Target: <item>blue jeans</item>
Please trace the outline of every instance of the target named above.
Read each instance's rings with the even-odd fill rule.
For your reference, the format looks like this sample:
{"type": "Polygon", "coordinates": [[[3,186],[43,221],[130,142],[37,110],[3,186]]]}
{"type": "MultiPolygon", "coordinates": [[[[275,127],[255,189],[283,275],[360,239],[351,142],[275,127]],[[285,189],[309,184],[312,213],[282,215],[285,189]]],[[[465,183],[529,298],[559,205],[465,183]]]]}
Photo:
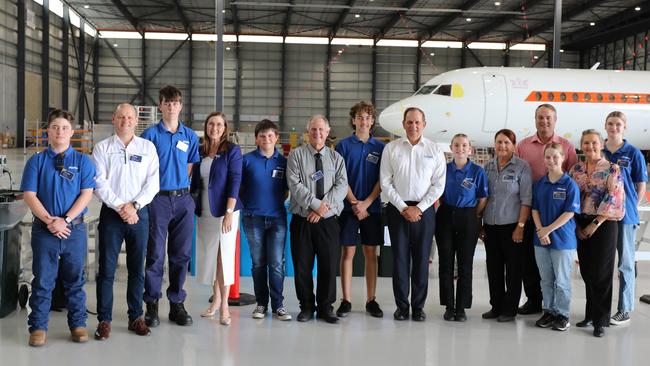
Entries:
{"type": "Polygon", "coordinates": [[[570,312],[571,288],[571,279],[574,250],[559,250],[546,247],[534,246],[535,256],[541,279],[541,286],[543,299],[542,304],[544,310],[556,315],[560,315],[569,318],[570,312]]]}
{"type": "Polygon", "coordinates": [[[127,292],[128,315],[129,319],[135,319],[143,315],[142,301],[144,285],[144,264],[148,238],[149,222],[148,208],[146,207],[138,211],[139,220],[135,225],[130,225],[124,222],[117,212],[105,205],[102,205],[98,227],[99,239],[98,247],[99,257],[99,269],[96,281],[97,308],[98,320],[112,322],[113,292],[113,286],[118,259],[123,240],[125,243],[128,275],[127,292]]]}
{"type": "Polygon", "coordinates": [[[244,231],[249,244],[252,262],[252,274],[257,305],[268,306],[270,293],[271,306],[274,311],[283,306],[284,253],[287,225],[286,216],[277,217],[265,216],[259,216],[244,214],[243,219],[244,231]]]}
{"type": "Polygon", "coordinates": [[[33,255],[32,272],[33,270],[32,291],[29,300],[31,311],[28,317],[29,331],[42,330],[47,330],[53,290],[57,279],[57,274],[60,274],[64,289],[66,301],[68,325],[70,329],[78,327],[85,327],[87,319],[84,269],[87,246],[87,231],[85,223],[76,224],[71,226],[71,235],[66,239],[60,239],[51,234],[47,228],[42,223],[34,222],[32,229],[32,236],[31,243],[33,255]],[[62,267],[59,272],[59,262],[62,267]]]}
{"type": "Polygon", "coordinates": [[[617,244],[618,260],[619,282],[618,311],[625,312],[629,312],[634,309],[635,283],[635,248],[636,232],[639,225],[633,224],[624,224],[619,222],[619,226],[617,244]]]}

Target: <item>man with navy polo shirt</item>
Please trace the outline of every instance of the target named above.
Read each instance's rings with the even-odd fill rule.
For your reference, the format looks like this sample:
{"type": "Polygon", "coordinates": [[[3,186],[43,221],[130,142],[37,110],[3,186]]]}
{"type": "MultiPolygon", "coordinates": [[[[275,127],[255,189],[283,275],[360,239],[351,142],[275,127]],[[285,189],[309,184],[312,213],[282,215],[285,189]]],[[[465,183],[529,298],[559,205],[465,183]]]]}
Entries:
{"type": "Polygon", "coordinates": [[[112,317],[113,295],[113,284],[122,242],[125,241],[128,276],[127,287],[128,321],[128,329],[141,336],[150,335],[150,330],[143,320],[142,300],[144,284],[144,265],[149,229],[149,212],[147,206],[159,190],[159,164],[155,146],[149,141],[134,135],[138,121],[135,107],[126,103],[117,106],[113,113],[112,121],[115,131],[114,135],[97,143],[93,150],[93,157],[97,170],[95,194],[103,204],[101,208],[98,228],[99,238],[97,250],[99,254],[99,268],[96,280],[97,310],[98,324],[94,339],[105,340],[110,336],[112,317]]]}
{"type": "Polygon", "coordinates": [[[33,253],[32,271],[34,276],[29,304],[31,309],[28,319],[30,336],[28,345],[35,346],[45,345],[52,294],[58,274],[61,278],[65,291],[68,323],[73,341],[78,343],[88,341],[86,327],[86,295],[84,290],[85,280],[83,272],[87,250],[86,227],[83,218],[95,187],[95,168],[89,157],[70,148],[70,140],[74,133],[74,117],[68,112],[57,108],[49,113],[47,130],[49,146],[46,150],[31,157],[26,164],[23,174],[21,185],[25,201],[34,215],[31,244],[33,253]]]}
{"type": "Polygon", "coordinates": [[[377,247],[383,244],[383,226],[381,220],[381,203],[379,197],[381,189],[379,182],[379,169],[384,143],[372,137],[371,132],[375,122],[376,112],[374,106],[370,103],[364,101],[354,104],[349,113],[354,133],[337,144],[335,150],[344,158],[348,179],[348,190],[343,210],[339,219],[342,249],[340,270],[341,276],[342,298],[341,303],[336,313],[338,317],[346,317],[351,311],[351,287],[353,260],[357,244],[362,244],[365,261],[365,272],[367,295],[365,308],[370,315],[376,317],[383,317],[383,312],[375,299],[378,264],[377,247]]]}
{"type": "Polygon", "coordinates": [[[252,314],[253,319],[263,319],[268,309],[269,295],[271,299],[271,308],[274,317],[281,320],[290,320],[291,316],[283,306],[284,254],[287,225],[287,220],[284,202],[287,195],[286,172],[287,160],[276,148],[279,132],[277,126],[267,118],[256,125],[255,134],[257,149],[244,155],[243,159],[242,180],[240,198],[244,204],[243,215],[243,227],[249,245],[252,262],[252,274],[257,305],[252,314]]]}
{"type": "Polygon", "coordinates": [[[180,121],[179,116],[182,109],[182,98],[180,90],[172,86],[166,86],[159,90],[159,108],[163,115],[159,123],[146,129],[142,134],[143,138],[151,141],[156,148],[160,164],[160,191],[154,198],[149,207],[149,217],[150,225],[145,270],[145,283],[144,300],[146,304],[145,323],[151,327],[159,326],[158,301],[162,296],[161,292],[165,252],[168,256],[169,287],[165,293],[170,302],[169,320],[183,326],[192,324],[192,318],[185,309],[184,304],[186,293],[183,288],[191,256],[191,251],[195,204],[189,192],[191,170],[194,163],[199,162],[198,145],[198,138],[195,132],[180,121]]]}

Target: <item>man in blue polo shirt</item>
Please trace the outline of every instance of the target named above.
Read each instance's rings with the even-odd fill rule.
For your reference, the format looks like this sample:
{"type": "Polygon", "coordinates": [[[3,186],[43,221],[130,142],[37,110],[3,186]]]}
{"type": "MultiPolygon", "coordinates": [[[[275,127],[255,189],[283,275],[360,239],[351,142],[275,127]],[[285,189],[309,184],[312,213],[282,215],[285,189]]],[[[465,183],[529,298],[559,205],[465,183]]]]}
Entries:
{"type": "Polygon", "coordinates": [[[263,319],[268,309],[269,295],[271,299],[271,305],[273,316],[281,320],[290,320],[291,316],[286,310],[283,305],[284,257],[287,223],[284,203],[288,190],[285,176],[287,160],[275,147],[280,133],[274,122],[264,119],[255,128],[255,134],[257,149],[244,155],[243,159],[242,182],[240,197],[244,205],[243,214],[243,226],[249,245],[253,265],[252,272],[257,305],[252,314],[253,319],[263,319]]]}
{"type": "Polygon", "coordinates": [[[90,201],[95,184],[94,180],[95,170],[93,163],[87,155],[77,152],[70,147],[70,140],[74,132],[73,126],[74,118],[69,112],[57,108],[49,114],[47,131],[49,146],[46,150],[31,157],[26,164],[23,174],[21,185],[25,201],[34,215],[31,244],[33,253],[32,269],[34,277],[32,283],[32,291],[29,301],[31,311],[28,318],[30,336],[29,341],[30,346],[41,346],[45,344],[52,293],[58,273],[61,277],[67,298],[68,322],[73,342],[87,342],[85,279],[83,273],[87,248],[86,226],[83,221],[83,216],[87,211],[86,207],[90,201]]]}
{"type": "Polygon", "coordinates": [[[338,317],[346,317],[351,311],[351,285],[353,260],[357,244],[362,244],[363,252],[365,259],[365,273],[367,294],[365,309],[372,317],[383,317],[383,312],[375,298],[378,266],[377,247],[383,244],[383,226],[381,220],[381,205],[380,198],[379,169],[384,143],[372,137],[371,132],[375,122],[376,110],[370,102],[361,101],[353,106],[350,110],[350,122],[354,130],[352,135],[342,140],[337,144],[335,150],[344,158],[348,179],[348,190],[343,210],[339,219],[342,250],[340,270],[341,275],[342,297],[341,303],[336,313],[338,317]]]}
{"type": "Polygon", "coordinates": [[[149,217],[150,225],[145,270],[145,290],[143,298],[146,303],[145,323],[151,327],[159,326],[158,301],[162,296],[161,292],[166,242],[167,246],[169,283],[166,293],[170,303],[169,320],[180,325],[191,325],[193,321],[185,309],[184,304],[186,293],[183,288],[191,256],[192,237],[195,205],[189,192],[191,170],[193,163],[199,162],[198,145],[198,137],[194,131],[180,122],[179,117],[182,107],[182,98],[180,90],[172,86],[166,86],[159,90],[159,108],[162,113],[161,121],[143,132],[141,137],[151,141],[155,145],[160,163],[160,191],[154,198],[149,207],[149,217]]]}

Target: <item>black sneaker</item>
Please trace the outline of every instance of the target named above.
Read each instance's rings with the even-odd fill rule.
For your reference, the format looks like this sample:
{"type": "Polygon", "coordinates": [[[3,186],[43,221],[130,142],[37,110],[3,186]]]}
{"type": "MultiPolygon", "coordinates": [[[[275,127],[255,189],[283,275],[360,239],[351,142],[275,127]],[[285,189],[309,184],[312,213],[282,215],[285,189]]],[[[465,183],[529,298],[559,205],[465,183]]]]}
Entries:
{"type": "Polygon", "coordinates": [[[628,312],[624,312],[618,311],[615,315],[611,317],[610,322],[611,325],[622,325],[627,323],[630,322],[630,317],[628,312]]]}
{"type": "Polygon", "coordinates": [[[559,331],[563,331],[567,330],[570,326],[569,318],[561,315],[557,315],[554,322],[553,321],[552,329],[555,330],[559,331]]]}
{"type": "Polygon", "coordinates": [[[160,323],[159,317],[158,314],[158,302],[157,300],[155,301],[146,303],[145,324],[150,327],[157,327],[160,323]]]}
{"type": "Polygon", "coordinates": [[[542,328],[547,328],[552,327],[556,319],[556,316],[549,312],[545,311],[543,315],[535,322],[535,325],[542,328]]]}
{"type": "Polygon", "coordinates": [[[517,309],[517,313],[521,315],[527,315],[539,313],[543,310],[541,305],[541,301],[534,301],[528,300],[525,304],[517,309]]]}
{"type": "Polygon", "coordinates": [[[193,321],[192,317],[188,314],[184,307],[184,305],[181,301],[180,303],[170,303],[169,320],[181,326],[185,326],[192,325],[193,321]]]}
{"type": "Polygon", "coordinates": [[[576,323],[576,326],[580,328],[588,327],[593,325],[593,324],[592,320],[585,318],[585,319],[581,321],[576,323]]]}
{"type": "Polygon", "coordinates": [[[456,311],[454,315],[454,320],[458,322],[463,322],[467,320],[467,317],[465,312],[464,309],[456,310],[456,311]]]}
{"type": "Polygon", "coordinates": [[[346,317],[351,311],[351,304],[348,300],[342,299],[339,307],[336,312],[336,316],[341,317],[346,317]]]}
{"type": "Polygon", "coordinates": [[[383,312],[380,307],[378,303],[373,299],[366,303],[366,312],[367,312],[372,316],[378,318],[382,318],[383,316],[383,312]]]}
{"type": "Polygon", "coordinates": [[[447,321],[451,321],[454,320],[455,313],[455,309],[452,307],[448,306],[445,311],[443,315],[443,319],[447,321]]]}

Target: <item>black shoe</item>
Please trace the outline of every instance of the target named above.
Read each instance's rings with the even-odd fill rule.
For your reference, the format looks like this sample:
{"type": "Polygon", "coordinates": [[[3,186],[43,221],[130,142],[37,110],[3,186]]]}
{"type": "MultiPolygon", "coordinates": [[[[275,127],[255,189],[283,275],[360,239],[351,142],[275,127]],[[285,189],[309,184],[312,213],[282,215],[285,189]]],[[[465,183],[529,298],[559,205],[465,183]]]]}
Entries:
{"type": "Polygon", "coordinates": [[[604,327],[600,325],[596,325],[595,327],[594,325],[593,335],[596,337],[603,337],[605,333],[604,327]]]}
{"type": "Polygon", "coordinates": [[[146,303],[145,324],[150,327],[157,327],[160,323],[159,317],[158,314],[158,302],[157,300],[155,301],[146,303]]]}
{"type": "Polygon", "coordinates": [[[300,322],[306,322],[311,320],[312,318],[313,320],[313,311],[309,310],[301,310],[297,316],[297,321],[300,322]]]}
{"type": "Polygon", "coordinates": [[[383,312],[380,307],[378,303],[374,299],[366,303],[366,312],[367,312],[372,316],[378,318],[382,318],[383,316],[383,312]]]}
{"type": "Polygon", "coordinates": [[[482,318],[485,319],[497,319],[499,316],[499,314],[493,309],[489,311],[482,314],[482,318]]]}
{"type": "Polygon", "coordinates": [[[457,310],[454,315],[454,320],[458,322],[465,322],[467,319],[466,313],[465,313],[464,309],[459,309],[461,310],[457,310]]]}
{"type": "Polygon", "coordinates": [[[562,315],[557,315],[552,327],[553,330],[562,331],[563,331],[567,330],[570,326],[569,318],[562,315]]]}
{"type": "Polygon", "coordinates": [[[454,320],[455,314],[455,309],[452,307],[447,306],[443,316],[443,319],[447,321],[451,321],[454,320]]]}
{"type": "Polygon", "coordinates": [[[193,324],[193,320],[191,316],[187,312],[184,307],[183,301],[179,303],[170,303],[169,320],[176,323],[177,325],[184,326],[188,326],[193,324]]]}
{"type": "Polygon", "coordinates": [[[393,315],[394,319],[400,321],[407,320],[409,317],[409,313],[408,309],[403,309],[397,308],[399,309],[396,309],[393,315]]]}
{"type": "Polygon", "coordinates": [[[517,313],[523,315],[528,315],[532,314],[541,313],[543,309],[540,302],[533,302],[529,300],[524,304],[524,305],[518,308],[517,313]]]}
{"type": "Polygon", "coordinates": [[[504,322],[511,322],[515,320],[515,316],[513,314],[512,316],[508,315],[499,315],[497,319],[497,322],[503,323],[504,322]]]}
{"type": "Polygon", "coordinates": [[[342,299],[339,307],[336,312],[336,316],[341,317],[347,317],[351,311],[351,304],[348,300],[342,299]]]}
{"type": "Polygon", "coordinates": [[[583,328],[588,327],[593,325],[593,324],[592,320],[588,319],[585,319],[581,321],[576,323],[576,326],[580,328],[583,328]]]}
{"type": "Polygon", "coordinates": [[[414,321],[422,322],[426,320],[426,316],[425,312],[421,309],[413,309],[412,318],[413,322],[414,321]]]}
{"type": "Polygon", "coordinates": [[[545,311],[542,316],[542,317],[538,319],[534,324],[538,327],[544,328],[548,328],[552,326],[556,318],[556,316],[549,312],[545,311]]]}
{"type": "Polygon", "coordinates": [[[329,311],[317,312],[317,313],[316,317],[330,324],[335,324],[339,322],[339,318],[335,316],[333,312],[331,310],[329,311]]]}

